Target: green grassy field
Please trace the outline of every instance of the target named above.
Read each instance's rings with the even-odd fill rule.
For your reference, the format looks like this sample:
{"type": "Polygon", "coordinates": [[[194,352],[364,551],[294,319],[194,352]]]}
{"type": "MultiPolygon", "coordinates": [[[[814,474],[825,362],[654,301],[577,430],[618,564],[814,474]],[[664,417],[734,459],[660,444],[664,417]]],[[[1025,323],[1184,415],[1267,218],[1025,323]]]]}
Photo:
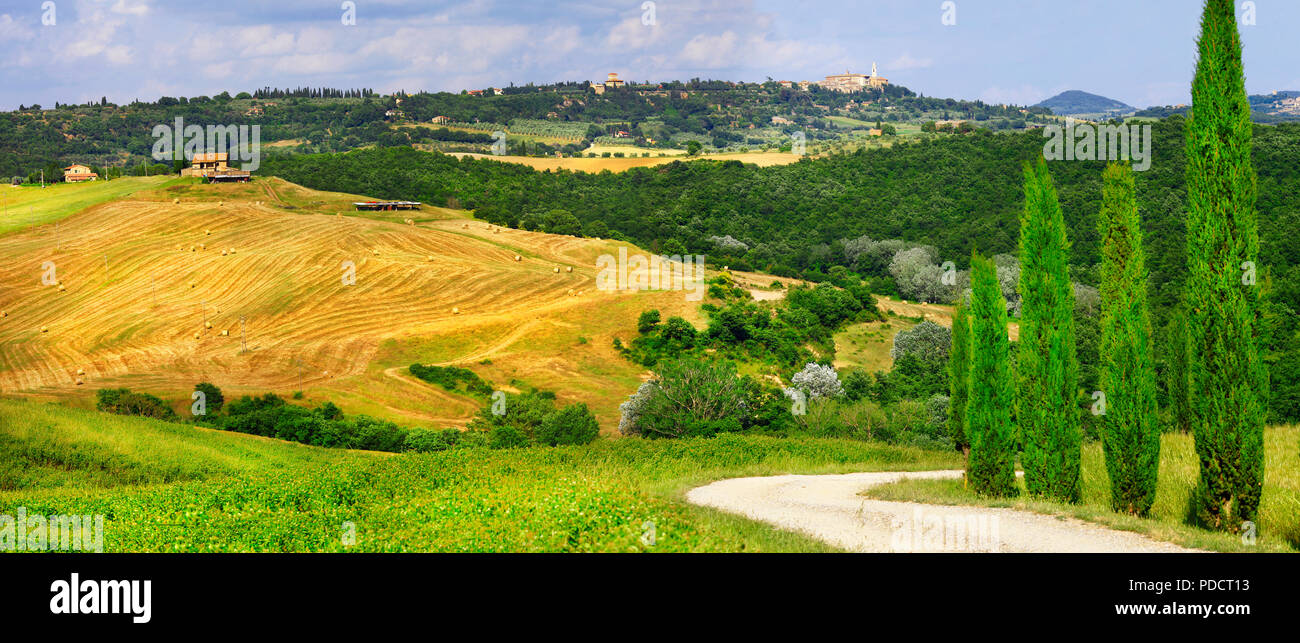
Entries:
{"type": "Polygon", "coordinates": [[[394,551],[513,552],[564,551],[825,551],[828,547],[805,537],[683,502],[685,490],[713,480],[736,476],[883,470],[922,470],[960,466],[957,455],[852,441],[729,436],[707,440],[651,441],[639,439],[603,439],[584,447],[503,450],[469,449],[423,455],[389,455],[328,450],[150,420],[105,415],[48,404],[0,400],[0,511],[12,515],[20,505],[30,514],[100,514],[105,516],[105,549],[111,551],[394,551]],[[342,539],[345,522],[355,525],[356,545],[345,549],[342,539]]]}
{"type": "MultiPolygon", "coordinates": [[[[1266,467],[1265,484],[1257,526],[1257,539],[1254,545],[1245,544],[1240,536],[1209,532],[1187,524],[1189,500],[1198,476],[1198,464],[1191,435],[1167,434],[1163,437],[1157,496],[1149,518],[1145,519],[1117,514],[1110,510],[1109,482],[1100,443],[1085,444],[1082,460],[1083,476],[1082,502],[1076,506],[1022,497],[1006,500],[980,499],[959,480],[910,480],[871,489],[864,494],[876,499],[955,505],[972,505],[1015,508],[1055,515],[1069,516],[1106,525],[1113,528],[1147,534],[1155,538],[1190,547],[1229,552],[1263,551],[1292,552],[1300,549],[1300,426],[1269,427],[1266,432],[1266,467]]],[[[1023,478],[1019,483],[1024,492],[1023,478]]]]}
{"type": "Polygon", "coordinates": [[[139,191],[158,188],[184,180],[174,176],[130,177],[108,181],[96,181],[81,183],[52,183],[43,189],[38,186],[0,187],[0,235],[15,230],[55,222],[82,210],[101,203],[124,198],[139,191]]]}

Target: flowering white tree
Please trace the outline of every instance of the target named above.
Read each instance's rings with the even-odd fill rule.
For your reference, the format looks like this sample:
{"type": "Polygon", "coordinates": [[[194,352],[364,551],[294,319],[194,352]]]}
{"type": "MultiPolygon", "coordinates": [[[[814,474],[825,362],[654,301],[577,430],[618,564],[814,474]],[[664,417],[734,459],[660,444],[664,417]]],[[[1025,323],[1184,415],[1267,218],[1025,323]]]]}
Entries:
{"type": "Polygon", "coordinates": [[[911,329],[899,332],[895,335],[891,349],[891,358],[897,361],[905,355],[913,355],[925,361],[943,363],[947,362],[951,344],[951,330],[929,321],[923,321],[911,329]]]}
{"type": "Polygon", "coordinates": [[[648,381],[642,383],[636,392],[620,405],[621,415],[619,425],[619,431],[625,435],[632,435],[640,433],[637,423],[644,407],[655,394],[658,389],[654,382],[648,381]]]}
{"type": "Polygon", "coordinates": [[[794,388],[805,391],[809,399],[815,399],[821,397],[834,397],[843,394],[843,388],[836,372],[832,367],[824,366],[814,363],[808,363],[804,368],[793,376],[791,380],[794,388]]]}

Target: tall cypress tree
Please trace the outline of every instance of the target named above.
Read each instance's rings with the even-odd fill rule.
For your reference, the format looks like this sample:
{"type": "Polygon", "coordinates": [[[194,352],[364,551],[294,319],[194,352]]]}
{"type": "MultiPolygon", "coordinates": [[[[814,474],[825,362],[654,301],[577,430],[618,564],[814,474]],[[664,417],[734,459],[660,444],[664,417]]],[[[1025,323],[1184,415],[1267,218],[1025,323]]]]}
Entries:
{"type": "Polygon", "coordinates": [[[1160,444],[1153,343],[1147,297],[1147,274],[1132,169],[1126,164],[1111,164],[1104,172],[1099,228],[1102,240],[1100,342],[1100,386],[1106,397],[1106,413],[1100,418],[1102,442],[1110,481],[1112,506],[1117,511],[1139,515],[1147,514],[1155,498],[1160,444]]]}
{"type": "Polygon", "coordinates": [[[1187,228],[1188,281],[1186,289],[1189,393],[1192,427],[1201,472],[1194,500],[1197,518],[1209,528],[1234,531],[1256,516],[1264,474],[1263,439],[1267,375],[1259,354],[1259,289],[1253,280],[1259,244],[1256,217],[1256,175],[1251,164],[1252,126],[1241,60],[1241,47],[1232,0],[1207,0],[1198,41],[1198,64],[1192,87],[1193,106],[1186,131],[1188,213],[1187,228]]]}
{"type": "Polygon", "coordinates": [[[1009,348],[1006,305],[997,276],[995,264],[991,260],[975,255],[972,260],[972,299],[970,311],[970,358],[969,387],[966,417],[970,451],[967,463],[967,479],[971,487],[981,495],[1000,497],[1017,495],[1014,465],[1014,447],[1015,431],[1010,414],[1014,398],[1008,359],[1009,348]]]}
{"type": "Polygon", "coordinates": [[[966,305],[959,302],[954,312],[952,327],[949,372],[950,405],[948,416],[949,434],[956,448],[968,453],[970,444],[966,428],[966,408],[968,399],[970,362],[970,327],[966,305]]]}
{"type": "Polygon", "coordinates": [[[1189,403],[1187,319],[1184,308],[1180,305],[1173,310],[1173,318],[1170,323],[1166,349],[1168,366],[1165,383],[1172,426],[1176,430],[1182,433],[1191,433],[1191,411],[1189,403]]]}
{"type": "Polygon", "coordinates": [[[1019,289],[1022,300],[1019,348],[1017,355],[1017,420],[1023,440],[1023,462],[1026,486],[1030,493],[1075,502],[1079,501],[1081,475],[1078,394],[1078,373],[1074,321],[1074,294],[1069,275],[1069,247],[1064,219],[1046,162],[1041,160],[1035,165],[1027,164],[1025,168],[1025,206],[1021,217],[1020,246],[1021,271],[1019,289]]]}

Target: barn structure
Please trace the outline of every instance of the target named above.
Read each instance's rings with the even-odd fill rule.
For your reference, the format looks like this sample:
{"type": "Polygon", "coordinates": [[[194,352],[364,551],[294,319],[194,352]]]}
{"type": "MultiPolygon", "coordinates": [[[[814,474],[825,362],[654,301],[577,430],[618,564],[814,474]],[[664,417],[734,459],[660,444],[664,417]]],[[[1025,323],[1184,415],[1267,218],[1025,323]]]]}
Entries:
{"type": "Polygon", "coordinates": [[[203,178],[210,182],[247,182],[251,180],[251,172],[228,167],[228,153],[196,153],[191,160],[191,166],[182,170],[182,176],[203,178]]]}

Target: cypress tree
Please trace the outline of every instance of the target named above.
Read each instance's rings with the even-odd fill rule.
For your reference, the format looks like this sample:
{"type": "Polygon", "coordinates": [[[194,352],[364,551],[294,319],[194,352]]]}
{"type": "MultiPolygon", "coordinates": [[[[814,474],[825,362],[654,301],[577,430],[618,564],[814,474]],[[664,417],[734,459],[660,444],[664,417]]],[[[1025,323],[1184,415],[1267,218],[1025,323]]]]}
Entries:
{"type": "Polygon", "coordinates": [[[1100,419],[1102,443],[1110,481],[1112,506],[1116,511],[1146,516],[1155,498],[1160,444],[1153,343],[1147,297],[1147,276],[1132,169],[1126,164],[1111,164],[1104,172],[1099,228],[1102,240],[1100,342],[1100,386],[1106,397],[1106,411],[1100,419]]]}
{"type": "Polygon", "coordinates": [[[1193,105],[1186,132],[1188,214],[1187,227],[1188,280],[1186,290],[1190,416],[1201,473],[1193,501],[1197,518],[1208,528],[1235,531],[1255,517],[1261,495],[1264,469],[1263,440],[1267,375],[1259,354],[1259,294],[1254,275],[1259,243],[1255,211],[1257,187],[1251,160],[1252,125],[1241,60],[1241,47],[1232,0],[1207,0],[1202,20],[1197,68],[1192,87],[1193,105]]]}
{"type": "Polygon", "coordinates": [[[1020,248],[1021,273],[1019,287],[1022,302],[1017,360],[1017,421],[1023,441],[1023,462],[1026,487],[1030,493],[1077,503],[1080,497],[1080,440],[1078,397],[1078,365],[1075,342],[1073,285],[1069,276],[1069,245],[1063,216],[1046,162],[1041,160],[1035,165],[1027,164],[1025,168],[1025,206],[1021,217],[1020,248]]]}
{"type": "Polygon", "coordinates": [[[1000,497],[1017,495],[1014,465],[1014,429],[1010,413],[1014,398],[1008,359],[1009,348],[1006,305],[997,276],[995,264],[989,259],[975,255],[972,260],[972,299],[970,311],[970,363],[966,426],[970,447],[966,473],[969,485],[980,495],[1000,497]]]}
{"type": "Polygon", "coordinates": [[[950,405],[948,416],[949,434],[957,450],[969,453],[970,444],[966,428],[966,410],[969,387],[970,355],[970,327],[966,305],[959,302],[954,312],[952,327],[949,372],[950,405]]]}
{"type": "Polygon", "coordinates": [[[1188,355],[1187,322],[1185,310],[1180,304],[1173,312],[1174,316],[1170,323],[1167,346],[1167,355],[1168,368],[1166,382],[1170,415],[1173,429],[1185,434],[1191,432],[1191,413],[1188,394],[1188,355]]]}

